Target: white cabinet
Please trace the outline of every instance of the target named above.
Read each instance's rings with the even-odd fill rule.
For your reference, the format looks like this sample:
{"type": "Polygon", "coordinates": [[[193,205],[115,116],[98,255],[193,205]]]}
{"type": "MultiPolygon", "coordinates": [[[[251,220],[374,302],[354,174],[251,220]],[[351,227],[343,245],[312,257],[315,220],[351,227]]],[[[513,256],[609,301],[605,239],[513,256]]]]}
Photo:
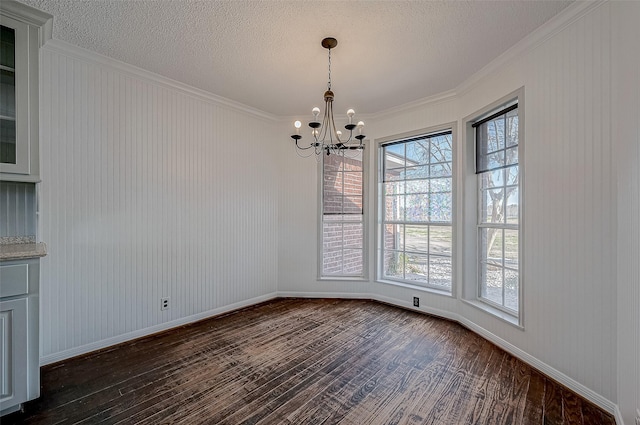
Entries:
{"type": "Polygon", "coordinates": [[[0,301],[0,412],[6,413],[19,408],[21,403],[27,402],[27,297],[7,301],[0,301]]]}
{"type": "Polygon", "coordinates": [[[3,0],[0,5],[0,180],[39,182],[38,108],[39,48],[50,35],[52,17],[45,13],[13,1],[3,0]]]}
{"type": "Polygon", "coordinates": [[[18,410],[24,402],[37,398],[40,394],[39,351],[39,259],[33,258],[24,260],[0,261],[0,416],[18,410]]]}

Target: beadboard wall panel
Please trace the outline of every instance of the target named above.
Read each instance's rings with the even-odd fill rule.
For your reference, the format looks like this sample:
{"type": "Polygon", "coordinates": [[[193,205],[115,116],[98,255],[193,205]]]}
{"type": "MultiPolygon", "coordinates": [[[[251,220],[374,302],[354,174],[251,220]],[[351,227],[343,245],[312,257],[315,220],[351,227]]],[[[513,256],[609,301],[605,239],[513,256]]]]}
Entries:
{"type": "Polygon", "coordinates": [[[273,133],[273,122],[191,93],[161,78],[151,79],[134,68],[116,62],[112,68],[105,58],[59,42],[42,50],[41,151],[41,239],[47,243],[49,253],[42,261],[41,356],[43,363],[104,345],[157,329],[249,300],[275,294],[277,287],[277,189],[271,184],[278,174],[274,154],[269,148],[273,133]],[[160,299],[170,298],[170,308],[161,312],[160,299]]]}
{"type": "Polygon", "coordinates": [[[495,75],[486,77],[460,97],[461,115],[465,116],[523,86],[525,91],[524,179],[522,192],[523,224],[523,243],[524,331],[498,322],[486,313],[463,304],[461,314],[475,324],[493,333],[593,392],[591,399],[616,401],[616,183],[612,157],[610,82],[610,26],[609,5],[605,4],[591,9],[554,34],[495,71],[495,75]]]}
{"type": "Polygon", "coordinates": [[[36,236],[36,187],[34,183],[27,183],[2,181],[0,184],[0,214],[3,218],[0,222],[0,237],[13,236],[36,236]]]}
{"type": "Polygon", "coordinates": [[[616,2],[611,5],[612,11],[612,20],[615,24],[612,35],[612,80],[613,84],[612,109],[612,137],[616,146],[615,166],[617,170],[618,219],[617,248],[618,261],[617,312],[618,404],[625,424],[634,425],[636,415],[640,415],[640,260],[640,186],[640,56],[637,52],[637,40],[640,40],[640,2],[616,2]]]}

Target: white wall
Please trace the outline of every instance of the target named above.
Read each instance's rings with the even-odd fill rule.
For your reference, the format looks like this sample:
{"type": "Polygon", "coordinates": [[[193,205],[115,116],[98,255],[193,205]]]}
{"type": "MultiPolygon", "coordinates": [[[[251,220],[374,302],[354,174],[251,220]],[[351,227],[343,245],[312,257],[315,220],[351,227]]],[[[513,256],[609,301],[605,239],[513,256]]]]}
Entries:
{"type": "Polygon", "coordinates": [[[618,234],[617,249],[618,259],[617,312],[618,404],[626,424],[634,424],[634,416],[640,413],[640,200],[640,53],[638,53],[638,40],[640,40],[640,2],[617,3],[612,3],[612,84],[612,138],[616,146],[615,165],[617,172],[617,206],[618,234]]]}
{"type": "Polygon", "coordinates": [[[152,74],[54,40],[42,49],[41,148],[42,167],[40,193],[40,239],[47,243],[49,254],[42,260],[41,307],[41,362],[47,363],[229,309],[275,296],[277,285],[278,235],[277,231],[278,201],[275,153],[270,148],[274,132],[273,119],[152,74]],[[160,297],[170,297],[170,310],[160,311],[160,297]]]}
{"type": "MultiPolygon", "coordinates": [[[[454,121],[458,122],[459,143],[464,143],[462,119],[521,87],[525,89],[524,224],[524,331],[456,299],[421,293],[421,310],[456,318],[612,412],[619,397],[618,361],[637,367],[637,355],[631,360],[620,360],[617,344],[618,302],[617,285],[618,215],[617,174],[613,154],[611,99],[612,73],[610,56],[612,41],[611,3],[585,3],[574,5],[455,90],[440,97],[368,118],[368,137],[376,139],[454,121]]],[[[281,211],[280,268],[279,289],[298,294],[325,294],[356,293],[406,306],[418,291],[378,283],[320,282],[316,280],[316,245],[317,201],[315,162],[292,157],[287,159],[285,203],[297,201],[296,210],[287,216],[281,211]],[[290,219],[295,222],[295,232],[283,225],[290,219]]],[[[637,212],[637,160],[630,189],[634,191],[637,212]]],[[[630,302],[624,317],[638,322],[630,302]]],[[[636,332],[635,340],[624,348],[637,347],[637,327],[628,332],[636,332]]],[[[457,295],[461,294],[462,281],[458,280],[457,295]]],[[[636,267],[633,284],[637,286],[638,273],[636,267]]],[[[370,182],[375,182],[375,173],[370,173],[370,182]]],[[[376,229],[371,221],[370,234],[376,229]]],[[[464,145],[457,145],[459,155],[464,145]]],[[[638,219],[636,213],[627,220],[638,219]]]]}

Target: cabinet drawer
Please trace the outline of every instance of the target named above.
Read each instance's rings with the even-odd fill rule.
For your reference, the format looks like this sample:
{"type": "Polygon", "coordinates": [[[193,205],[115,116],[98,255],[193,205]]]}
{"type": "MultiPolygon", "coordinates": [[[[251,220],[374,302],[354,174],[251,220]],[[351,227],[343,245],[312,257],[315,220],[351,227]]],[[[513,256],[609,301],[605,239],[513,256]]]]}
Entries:
{"type": "Polygon", "coordinates": [[[26,294],[28,293],[28,264],[16,264],[12,265],[6,265],[0,266],[0,298],[8,297],[26,294]]]}

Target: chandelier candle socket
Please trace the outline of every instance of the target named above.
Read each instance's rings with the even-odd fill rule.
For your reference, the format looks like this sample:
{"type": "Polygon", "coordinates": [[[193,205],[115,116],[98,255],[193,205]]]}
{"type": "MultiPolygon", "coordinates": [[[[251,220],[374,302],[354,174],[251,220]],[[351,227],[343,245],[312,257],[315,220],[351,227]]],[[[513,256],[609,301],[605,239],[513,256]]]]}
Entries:
{"type": "Polygon", "coordinates": [[[348,139],[343,142],[342,135],[342,131],[336,129],[332,106],[334,98],[334,94],[331,89],[331,49],[337,46],[337,40],[334,38],[324,38],[321,43],[324,48],[328,49],[328,81],[327,90],[324,94],[325,107],[322,122],[319,121],[320,112],[320,108],[316,107],[312,108],[313,120],[308,124],[311,129],[311,134],[314,140],[307,146],[300,146],[299,141],[303,138],[300,134],[301,122],[296,120],[294,124],[295,132],[291,137],[295,142],[297,150],[302,151],[311,150],[309,154],[300,156],[309,156],[314,153],[320,155],[326,152],[327,155],[340,153],[346,150],[354,150],[363,149],[363,140],[366,136],[363,133],[364,121],[358,121],[357,124],[353,124],[353,118],[356,112],[352,109],[347,110],[348,123],[344,127],[348,132],[348,139]],[[358,134],[353,137],[353,130],[358,128],[358,134]]]}

